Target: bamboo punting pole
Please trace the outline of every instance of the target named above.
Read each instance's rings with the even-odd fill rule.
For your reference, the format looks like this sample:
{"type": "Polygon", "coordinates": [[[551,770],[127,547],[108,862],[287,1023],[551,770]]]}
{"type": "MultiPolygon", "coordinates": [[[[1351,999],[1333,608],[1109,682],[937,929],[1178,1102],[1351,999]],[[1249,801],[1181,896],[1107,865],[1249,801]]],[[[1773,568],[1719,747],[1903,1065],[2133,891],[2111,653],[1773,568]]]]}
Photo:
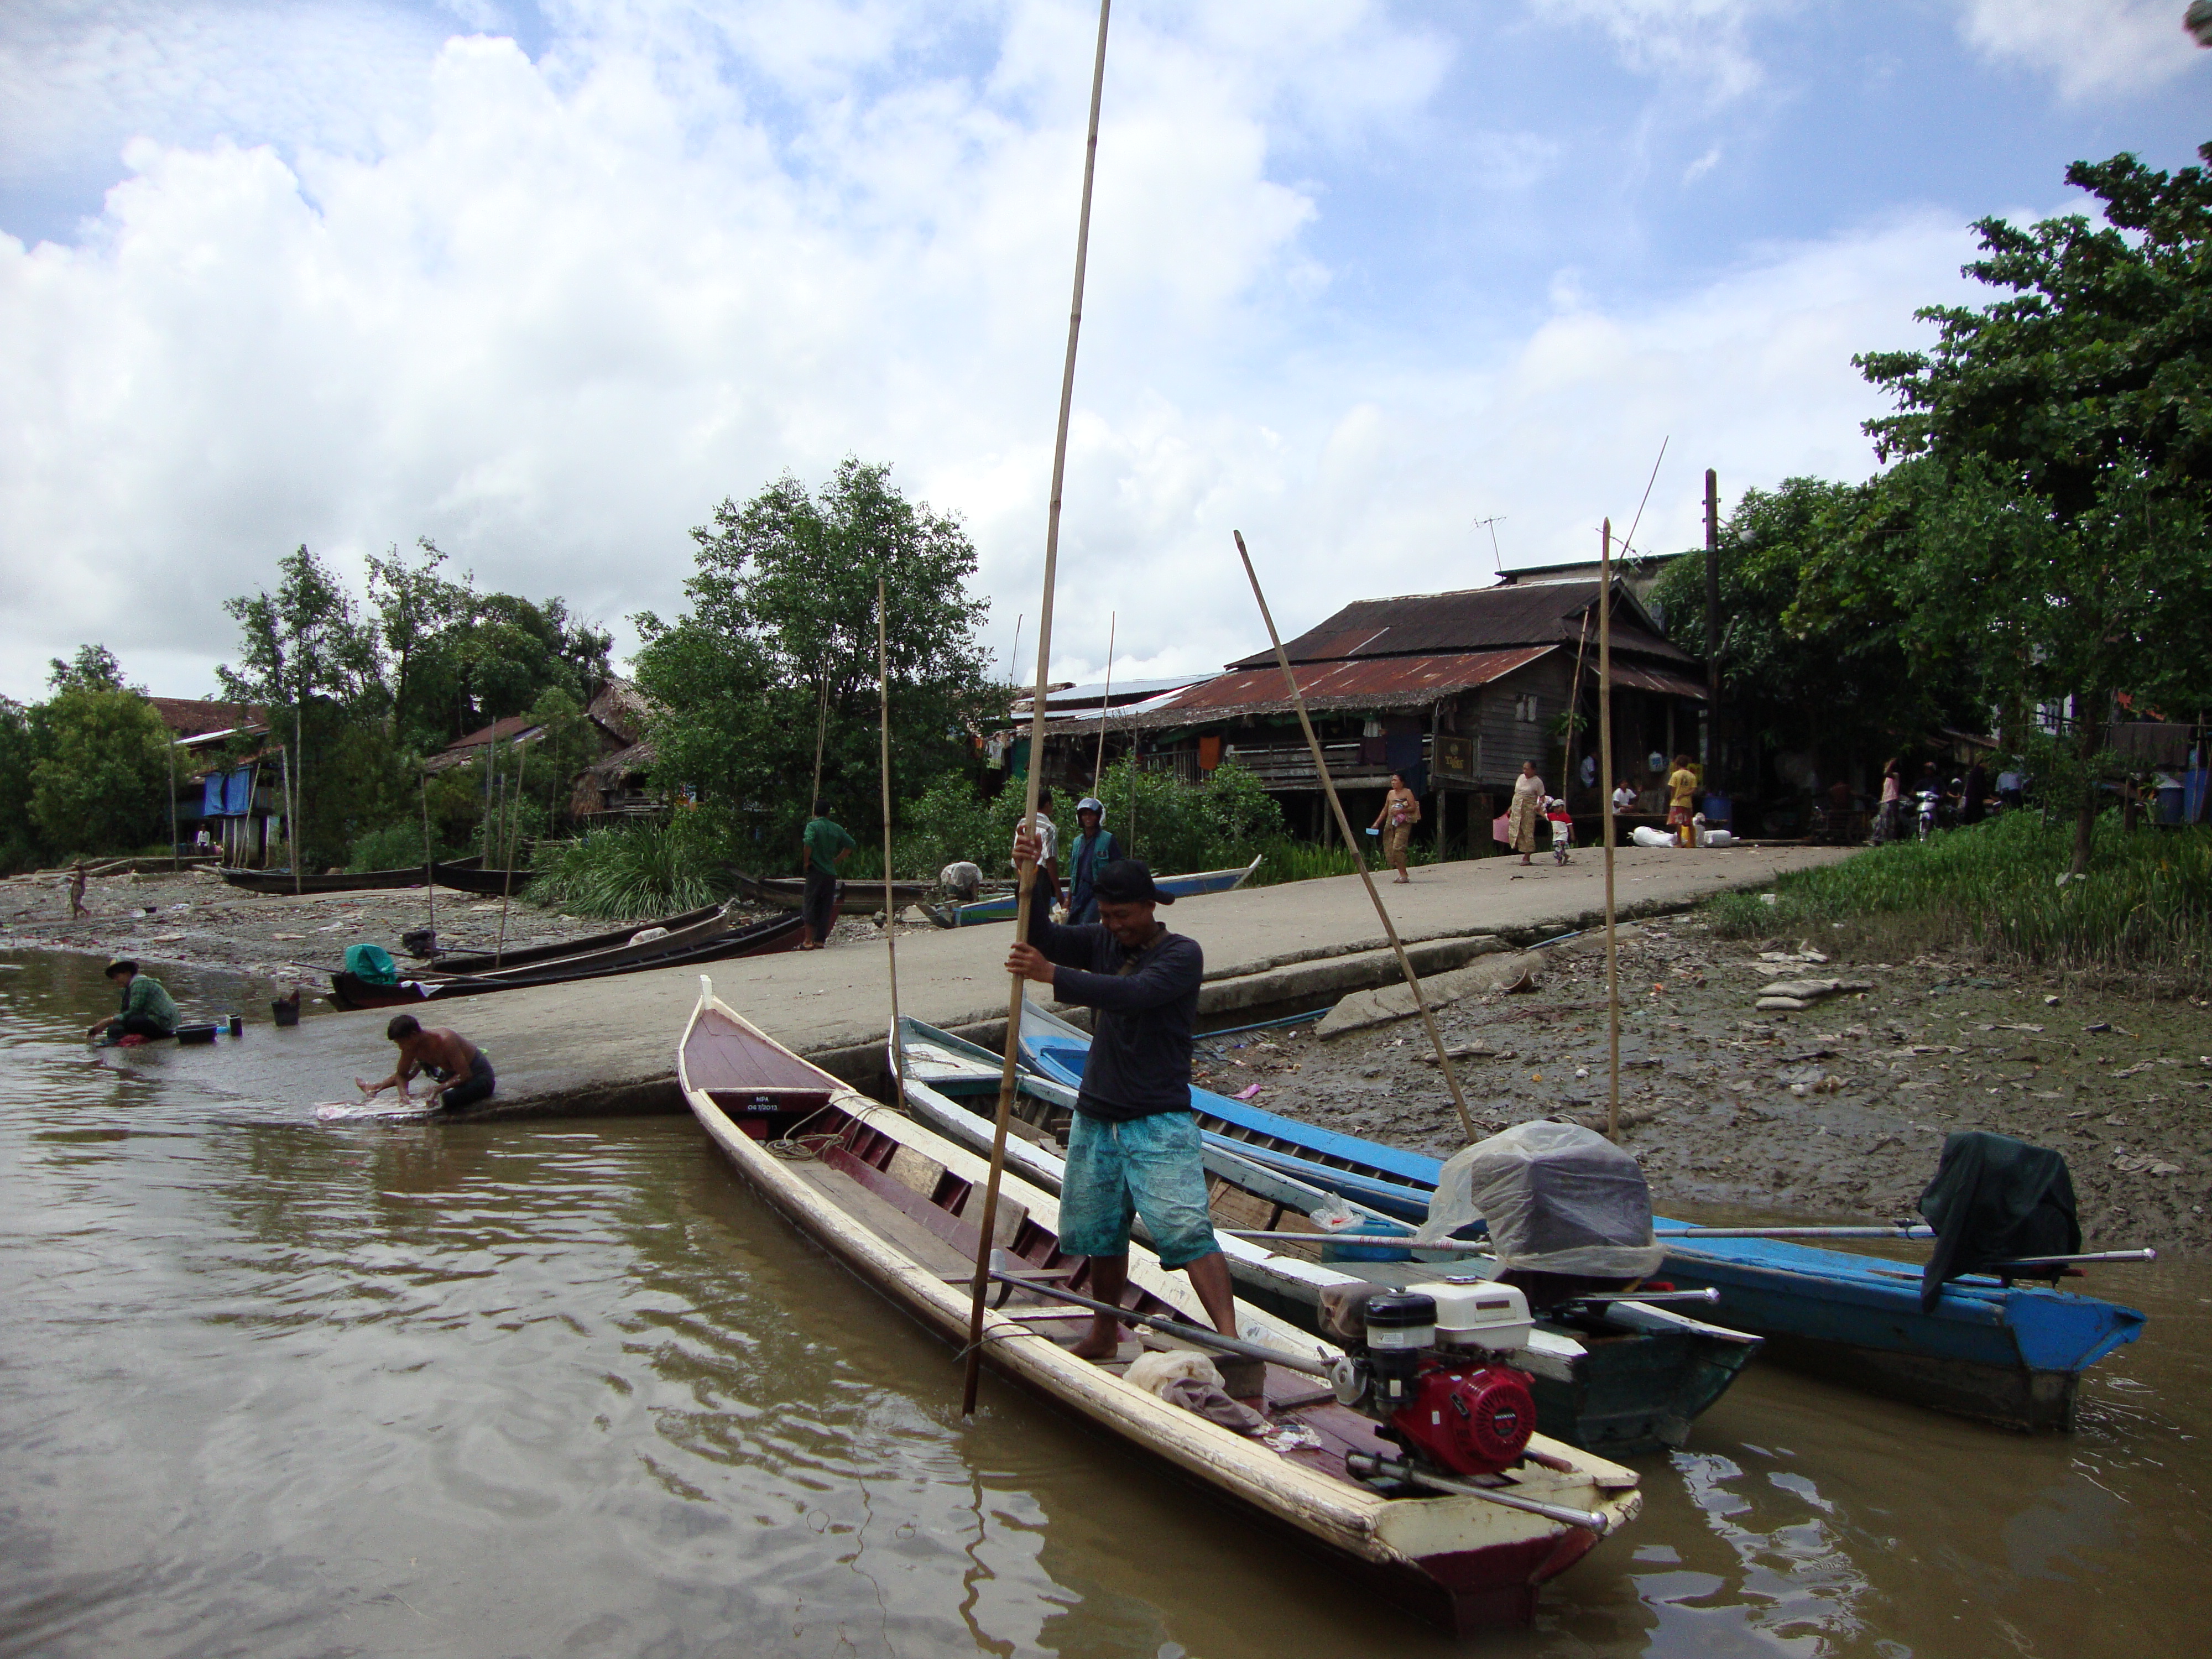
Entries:
{"type": "Polygon", "coordinates": [[[878,577],[881,779],[885,937],[890,1008],[890,1048],[897,1106],[905,1109],[903,1045],[901,1033],[896,954],[896,907],[893,876],[893,803],[891,787],[887,642],[887,602],[884,580],[878,577]]]}
{"type": "MultiPolygon", "coordinates": [[[[1041,776],[1059,532],[1073,391],[1082,309],[1110,0],[1101,0],[1089,114],[1072,299],[1051,481],[1024,821],[1024,830],[1034,835],[1041,776]]],[[[981,1210],[963,1393],[963,1416],[973,1416],[979,1385],[984,1312],[991,1277],[998,1200],[1016,1085],[1024,983],[1019,976],[1011,975],[1006,1042],[984,1200],[981,1210]]],[[[1016,940],[1027,940],[1036,872],[1035,862],[1019,863],[1016,940]]]]}
{"type": "Polygon", "coordinates": [[[1103,775],[1103,759],[1110,701],[1112,663],[1117,623],[1117,612],[1109,612],[1109,645],[1100,713],[1100,726],[1094,765],[1093,797],[1097,794],[1103,775]]]}
{"type": "Polygon", "coordinates": [[[504,867],[498,938],[495,951],[495,969],[500,965],[507,928],[512,884],[514,831],[514,823],[520,801],[520,776],[502,780],[501,795],[502,822],[501,848],[504,867]]]}
{"type": "Polygon", "coordinates": [[[428,909],[428,923],[431,935],[430,946],[434,963],[437,946],[435,933],[435,900],[434,848],[428,795],[428,775],[426,771],[419,776],[424,832],[426,885],[428,909]]]}
{"type": "MultiPolygon", "coordinates": [[[[1620,1133],[1620,1011],[1615,903],[1615,813],[1610,787],[1604,793],[1602,808],[1606,964],[1609,1048],[1607,1135],[1617,1142],[1620,1133]]],[[[1601,528],[1601,589],[1599,599],[1599,715],[1601,768],[1607,780],[1613,775],[1613,732],[1610,719],[1610,659],[1611,537],[1609,516],[1601,528]]]]}
{"type": "Polygon", "coordinates": [[[1466,1103],[1449,1055],[1388,909],[1373,881],[1327,768],[1322,750],[1310,718],[1303,695],[1280,641],[1241,532],[1231,532],[1316,765],[1316,771],[1344,840],[1388,937],[1437,1056],[1437,1061],[1470,1142],[1480,1138],[1480,1132],[1466,1103]]]}
{"type": "Polygon", "coordinates": [[[288,769],[288,789],[290,814],[289,832],[291,862],[295,877],[295,897],[302,892],[303,842],[300,817],[300,807],[304,771],[303,699],[295,703],[295,729],[294,750],[301,754],[301,767],[288,769]]]}
{"type": "Polygon", "coordinates": [[[180,869],[178,845],[179,821],[176,793],[176,762],[175,756],[176,740],[173,738],[168,746],[169,801],[172,836],[171,857],[173,875],[180,869]]]}

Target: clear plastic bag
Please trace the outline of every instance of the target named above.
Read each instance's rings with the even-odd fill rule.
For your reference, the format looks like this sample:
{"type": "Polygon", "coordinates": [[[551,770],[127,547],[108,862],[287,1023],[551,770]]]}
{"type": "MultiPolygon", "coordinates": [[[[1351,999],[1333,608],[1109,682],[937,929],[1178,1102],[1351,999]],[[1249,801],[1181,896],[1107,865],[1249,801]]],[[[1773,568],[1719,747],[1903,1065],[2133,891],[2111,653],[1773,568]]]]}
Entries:
{"type": "Polygon", "coordinates": [[[1634,1157],[1593,1131],[1571,1123],[1536,1121],[1518,1125],[1461,1151],[1443,1164],[1427,1218],[1416,1233],[1419,1243],[1437,1244],[1474,1221],[1486,1221],[1499,1270],[1519,1269],[1597,1278],[1641,1279],[1657,1270],[1665,1253],[1653,1235],[1648,1186],[1634,1157]]]}

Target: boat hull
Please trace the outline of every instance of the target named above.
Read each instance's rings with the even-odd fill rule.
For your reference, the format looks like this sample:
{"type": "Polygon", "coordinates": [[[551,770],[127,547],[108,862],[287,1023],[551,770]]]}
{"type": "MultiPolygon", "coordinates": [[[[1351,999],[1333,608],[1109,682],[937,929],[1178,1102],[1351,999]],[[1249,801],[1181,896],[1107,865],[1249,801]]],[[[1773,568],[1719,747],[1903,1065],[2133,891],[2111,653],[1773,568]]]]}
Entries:
{"type": "MultiPolygon", "coordinates": [[[[1460,1634],[1497,1622],[1526,1623],[1534,1614],[1539,1587],[1589,1552],[1598,1534],[1465,1497],[1387,1498],[1323,1469],[1331,1453],[1297,1451],[1280,1455],[1167,1403],[1084,1360],[1005,1313],[987,1313],[983,1361],[995,1374],[1166,1468],[1251,1520],[1290,1536],[1403,1608],[1460,1634]]],[[[832,1203],[803,1171],[762,1145],[775,1121],[748,1125],[725,1109],[698,1074],[690,1060],[702,1018],[743,1023],[704,996],[678,1053],[678,1079],[696,1115],[739,1175],[803,1235],[951,1346],[966,1345],[969,1310],[967,1285],[930,1270],[832,1203]]],[[[980,1198],[988,1168],[981,1158],[822,1075],[833,1099],[809,1119],[815,1158],[893,1200],[939,1238],[960,1245],[958,1214],[980,1198]],[[915,1200],[924,1187],[934,1195],[925,1212],[915,1200]]],[[[1516,1491],[1605,1513],[1613,1531],[1641,1510],[1633,1473],[1583,1454],[1570,1472],[1550,1473],[1548,1489],[1525,1464],[1516,1491]]],[[[1001,1186],[1001,1202],[1022,1212],[1011,1229],[1000,1216],[1003,1246],[1041,1269],[1058,1262],[1056,1200],[1010,1173],[1001,1186]]],[[[1190,1314],[1195,1293],[1140,1249],[1131,1250],[1128,1268],[1131,1289],[1190,1314]]],[[[1371,1437],[1372,1425],[1324,1396],[1293,1421],[1352,1420],[1348,1433],[1371,1437]]],[[[1294,1338],[1261,1320],[1243,1331],[1286,1345],[1294,1338]]],[[[965,1249],[975,1249],[974,1223],[966,1224],[965,1249]]]]}
{"type": "MultiPolygon", "coordinates": [[[[1179,899],[1241,888],[1256,871],[1261,860],[1256,857],[1247,866],[1154,878],[1155,889],[1179,899]]],[[[1009,892],[963,904],[930,908],[929,914],[940,926],[952,927],[1013,921],[1018,914],[1018,893],[1009,892]]]]}
{"type": "MultiPolygon", "coordinates": [[[[1718,1288],[1723,1297],[1710,1322],[1764,1338],[1781,1358],[1875,1394],[2027,1431],[2070,1429],[2080,1373],[2141,1333],[2145,1316],[2126,1306],[2050,1289],[1966,1279],[1948,1283],[1934,1310],[1919,1309],[1920,1269],[1906,1263],[1771,1239],[1702,1240],[1670,1246],[1660,1275],[1683,1288],[1718,1288]]],[[[1204,1127],[1244,1143],[1239,1149],[1300,1179],[1405,1221],[1423,1220],[1440,1161],[1300,1123],[1204,1090],[1193,1089],[1194,1109],[1204,1127]]],[[[1086,1035],[1032,1004],[1024,1016],[1023,1054],[1042,1074],[1079,1085],[1086,1035]]],[[[1662,1228],[1686,1224],[1656,1217],[1662,1228]]]]}

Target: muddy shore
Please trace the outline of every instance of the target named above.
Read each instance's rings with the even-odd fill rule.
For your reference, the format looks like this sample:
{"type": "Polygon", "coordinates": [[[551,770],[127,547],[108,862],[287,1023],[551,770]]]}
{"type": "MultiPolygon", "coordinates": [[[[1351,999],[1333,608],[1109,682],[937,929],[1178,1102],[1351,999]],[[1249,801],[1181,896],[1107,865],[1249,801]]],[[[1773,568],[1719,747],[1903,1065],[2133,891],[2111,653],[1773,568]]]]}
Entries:
{"type": "MultiPolygon", "coordinates": [[[[161,964],[179,963],[235,969],[252,976],[252,995],[281,995],[297,986],[311,997],[328,989],[328,971],[342,964],[345,946],[356,943],[380,944],[404,965],[401,935],[429,922],[430,896],[422,888],[302,896],[259,895],[231,887],[211,870],[94,878],[86,885],[86,916],[70,921],[65,878],[46,875],[0,881],[0,945],[134,957],[157,975],[161,964]]],[[[441,887],[434,896],[439,943],[449,951],[491,951],[501,938],[501,900],[441,887]]],[[[516,899],[507,903],[504,945],[508,948],[553,943],[657,920],[580,918],[516,899]]],[[[878,930],[866,918],[846,918],[838,926],[839,939],[878,938],[878,930]]]]}
{"type": "MultiPolygon", "coordinates": [[[[2062,1151],[2069,1163],[2087,1247],[2212,1247],[2212,1018],[2203,1003],[2134,999],[1942,956],[1890,963],[1829,959],[1816,942],[1723,940],[1692,914],[1620,929],[1621,1108],[1632,1121],[1623,1139],[1642,1161],[1659,1205],[1747,1207],[1830,1220],[1882,1219],[1911,1214],[1950,1130],[1989,1128],[2062,1151]],[[1756,1011],[1759,993],[1773,981],[1817,977],[1870,982],[1800,1013],[1756,1011]]],[[[1465,1142],[1418,1018],[1322,1039],[1304,1026],[1212,1040],[1200,1052],[1201,1083],[1227,1094],[1260,1084],[1255,1104],[1332,1128],[1443,1157],[1465,1142]]],[[[1468,1106],[1485,1126],[1605,1111],[1607,1042],[1602,939],[1587,936],[1544,952],[1530,991],[1481,994],[1443,1010],[1437,1022],[1449,1047],[1482,1049],[1455,1062],[1468,1106]]]]}

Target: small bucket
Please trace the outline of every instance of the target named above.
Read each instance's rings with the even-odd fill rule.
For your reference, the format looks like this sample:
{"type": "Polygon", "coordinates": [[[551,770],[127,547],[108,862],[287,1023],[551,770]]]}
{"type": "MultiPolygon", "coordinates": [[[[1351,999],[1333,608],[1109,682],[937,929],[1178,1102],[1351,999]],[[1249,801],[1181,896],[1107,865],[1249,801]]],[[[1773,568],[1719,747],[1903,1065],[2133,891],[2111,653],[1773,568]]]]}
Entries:
{"type": "Polygon", "coordinates": [[[234,1038],[242,1036],[244,1026],[243,1014],[234,1012],[228,1018],[228,1034],[234,1038]]]}
{"type": "Polygon", "coordinates": [[[300,1006],[295,1000],[274,1000],[271,1005],[275,1025],[280,1027],[297,1026],[300,1019],[300,1006]]]}

